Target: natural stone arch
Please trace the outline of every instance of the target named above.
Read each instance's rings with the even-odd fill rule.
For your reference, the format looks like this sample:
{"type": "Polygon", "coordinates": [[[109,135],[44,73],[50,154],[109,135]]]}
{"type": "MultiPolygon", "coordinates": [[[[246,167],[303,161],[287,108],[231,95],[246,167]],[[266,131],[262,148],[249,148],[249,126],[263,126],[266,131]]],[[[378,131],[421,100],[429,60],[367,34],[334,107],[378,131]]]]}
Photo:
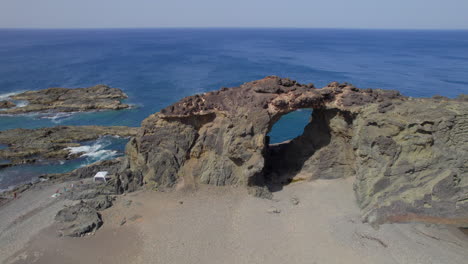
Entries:
{"type": "Polygon", "coordinates": [[[323,142],[313,142],[314,138],[305,134],[281,152],[285,155],[299,150],[299,156],[290,161],[300,164],[291,174],[305,172],[312,178],[335,178],[354,174],[356,178],[354,185],[357,201],[363,212],[363,220],[378,224],[390,221],[403,221],[418,220],[447,223],[468,227],[468,171],[466,167],[468,156],[468,103],[464,97],[454,100],[443,98],[412,99],[402,96],[394,90],[359,89],[349,84],[332,83],[318,90],[311,85],[303,85],[291,80],[271,76],[261,80],[250,82],[235,88],[223,88],[217,91],[187,97],[144,120],[139,134],[127,144],[126,161],[117,177],[117,188],[119,192],[134,190],[145,183],[148,188],[164,189],[202,184],[225,185],[262,185],[267,181],[268,155],[266,135],[274,123],[283,115],[301,108],[312,108],[316,117],[311,124],[311,128],[327,134],[320,138],[323,142]]]}

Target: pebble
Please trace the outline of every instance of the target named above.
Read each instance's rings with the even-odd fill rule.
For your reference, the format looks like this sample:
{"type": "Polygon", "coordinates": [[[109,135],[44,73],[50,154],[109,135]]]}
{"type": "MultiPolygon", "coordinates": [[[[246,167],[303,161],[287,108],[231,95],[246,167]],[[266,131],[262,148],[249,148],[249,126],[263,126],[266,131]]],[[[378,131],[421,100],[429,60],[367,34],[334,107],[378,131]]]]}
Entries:
{"type": "Polygon", "coordinates": [[[300,201],[299,200],[297,197],[292,197],[291,200],[290,200],[293,205],[298,205],[300,201]]]}
{"type": "Polygon", "coordinates": [[[281,213],[281,210],[275,207],[272,207],[267,210],[268,213],[272,213],[273,215],[273,213],[277,214],[281,213]]]}

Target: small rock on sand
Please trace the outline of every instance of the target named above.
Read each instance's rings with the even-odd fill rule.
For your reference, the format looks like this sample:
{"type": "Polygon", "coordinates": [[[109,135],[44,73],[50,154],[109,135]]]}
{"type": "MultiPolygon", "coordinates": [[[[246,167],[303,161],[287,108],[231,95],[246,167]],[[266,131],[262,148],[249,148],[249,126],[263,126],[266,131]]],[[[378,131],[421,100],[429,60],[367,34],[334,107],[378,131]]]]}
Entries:
{"type": "Polygon", "coordinates": [[[275,207],[271,207],[266,211],[269,213],[273,214],[277,214],[281,213],[281,210],[275,207]]]}

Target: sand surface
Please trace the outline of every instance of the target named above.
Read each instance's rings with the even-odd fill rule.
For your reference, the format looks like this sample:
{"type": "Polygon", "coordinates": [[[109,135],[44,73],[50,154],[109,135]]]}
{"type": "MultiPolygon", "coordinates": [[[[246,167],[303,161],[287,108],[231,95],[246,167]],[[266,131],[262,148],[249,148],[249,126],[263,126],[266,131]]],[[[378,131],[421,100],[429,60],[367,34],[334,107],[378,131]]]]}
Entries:
{"type": "MultiPolygon", "coordinates": [[[[386,224],[376,230],[360,221],[360,215],[352,190],[352,178],[333,180],[320,180],[290,184],[274,194],[274,200],[259,199],[248,195],[243,188],[202,186],[196,191],[176,191],[167,193],[142,191],[119,197],[113,206],[103,212],[104,225],[95,235],[78,238],[58,237],[53,224],[49,226],[59,204],[67,201],[57,201],[40,212],[26,217],[13,227],[8,224],[14,216],[7,219],[4,213],[20,206],[20,199],[0,208],[1,232],[0,249],[0,262],[7,263],[244,263],[315,263],[319,264],[338,263],[362,264],[369,263],[403,263],[414,264],[441,263],[446,264],[455,263],[466,264],[468,257],[468,237],[456,228],[413,223],[409,224],[386,224]],[[28,228],[30,235],[23,234],[19,236],[8,235],[20,227],[27,228],[28,223],[40,223],[28,228]],[[24,242],[26,237],[30,239],[28,243],[24,242]],[[294,197],[298,204],[291,202],[294,197]]],[[[44,200],[52,190],[42,190],[44,200]]]]}

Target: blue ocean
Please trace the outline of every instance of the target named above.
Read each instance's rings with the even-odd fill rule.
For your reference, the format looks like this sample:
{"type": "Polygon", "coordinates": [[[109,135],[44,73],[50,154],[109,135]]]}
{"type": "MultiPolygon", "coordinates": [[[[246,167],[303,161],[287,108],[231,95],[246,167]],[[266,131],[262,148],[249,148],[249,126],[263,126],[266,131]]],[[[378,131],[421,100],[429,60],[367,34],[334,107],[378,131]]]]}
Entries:
{"type": "MultiPolygon", "coordinates": [[[[27,30],[0,29],[0,99],[8,94],[51,87],[86,87],[98,84],[104,84],[123,89],[129,96],[127,102],[135,106],[130,110],[48,115],[0,116],[0,130],[19,128],[34,128],[61,125],[115,125],[138,126],[145,117],[186,96],[227,87],[237,86],[245,82],[273,75],[292,78],[304,83],[312,82],[317,87],[321,87],[332,81],[349,82],[360,88],[396,89],[405,95],[416,97],[429,97],[435,95],[454,97],[462,93],[468,93],[468,31],[354,30],[328,29],[162,29],[27,30]]],[[[86,143],[90,154],[76,161],[64,161],[7,168],[0,171],[0,190],[16,184],[33,180],[42,174],[64,172],[99,160],[122,155],[126,139],[105,138],[86,143]]],[[[280,142],[295,137],[301,133],[310,116],[310,110],[290,113],[277,123],[271,133],[272,142],[280,142]]]]}

